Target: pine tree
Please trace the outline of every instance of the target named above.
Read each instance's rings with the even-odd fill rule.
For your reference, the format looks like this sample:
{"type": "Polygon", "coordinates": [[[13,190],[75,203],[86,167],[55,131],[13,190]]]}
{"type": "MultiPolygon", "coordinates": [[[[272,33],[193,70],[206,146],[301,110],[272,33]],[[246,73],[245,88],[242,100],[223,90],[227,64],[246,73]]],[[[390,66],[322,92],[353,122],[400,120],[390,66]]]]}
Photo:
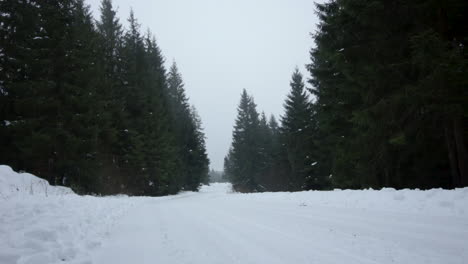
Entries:
{"type": "MultiPolygon", "coordinates": [[[[35,60],[36,50],[32,48],[37,36],[38,24],[40,19],[38,15],[39,6],[36,1],[0,1],[0,8],[0,54],[0,121],[0,163],[10,165],[16,170],[23,170],[33,168],[23,162],[23,157],[26,155],[25,150],[21,150],[18,145],[18,141],[30,137],[33,130],[31,122],[29,120],[33,113],[29,112],[35,108],[30,108],[33,97],[31,82],[37,76],[33,70],[37,64],[35,60]]],[[[36,159],[32,159],[33,153],[28,153],[31,161],[36,161],[36,159]]]]}
{"type": "Polygon", "coordinates": [[[180,185],[184,188],[189,188],[188,184],[191,172],[190,170],[189,162],[191,154],[190,152],[191,146],[189,146],[191,140],[193,143],[194,131],[194,124],[190,114],[190,108],[187,97],[185,93],[184,84],[181,75],[175,62],[174,61],[167,75],[168,91],[168,96],[171,110],[172,120],[173,120],[172,125],[174,131],[178,160],[178,171],[173,173],[180,174],[179,179],[180,185]]]}
{"type": "Polygon", "coordinates": [[[189,146],[185,150],[190,153],[188,159],[181,161],[178,154],[178,142],[174,134],[174,119],[164,65],[164,58],[152,34],[142,36],[136,19],[132,11],[129,20],[130,28],[124,34],[110,0],[103,0],[101,4],[101,18],[95,27],[88,7],[83,0],[61,0],[57,1],[0,1],[0,57],[1,65],[0,78],[0,131],[2,147],[0,151],[0,163],[10,165],[16,170],[25,170],[47,179],[53,184],[70,186],[77,192],[106,194],[123,193],[138,195],[163,195],[178,192],[184,185],[193,190],[198,189],[201,181],[205,182],[209,163],[200,119],[195,111],[189,109],[188,100],[184,98],[185,123],[190,128],[186,134],[189,146]],[[180,179],[179,167],[189,168],[186,179],[180,179]]]}
{"type": "Polygon", "coordinates": [[[188,183],[188,189],[193,191],[197,191],[201,184],[208,184],[209,161],[206,149],[205,136],[202,126],[201,120],[195,107],[191,106],[190,116],[194,126],[193,144],[189,151],[191,155],[191,165],[190,176],[188,183]]]}
{"type": "Polygon", "coordinates": [[[259,189],[260,190],[264,191],[269,189],[271,168],[273,161],[272,153],[273,151],[272,147],[273,145],[273,136],[268,123],[266,116],[263,111],[260,117],[258,131],[259,156],[258,165],[260,168],[258,179],[259,189]]]}
{"type": "Polygon", "coordinates": [[[461,70],[466,63],[462,50],[465,45],[463,38],[464,30],[458,26],[466,22],[461,13],[467,10],[467,4],[456,0],[440,5],[432,2],[418,1],[409,3],[389,2],[380,0],[368,1],[349,1],[343,0],[317,5],[321,22],[315,38],[317,46],[311,51],[312,63],[308,66],[312,77],[313,93],[318,97],[315,105],[318,141],[316,146],[328,159],[319,163],[321,171],[329,171],[335,186],[352,188],[392,186],[397,188],[410,187],[428,188],[438,186],[450,187],[461,184],[458,175],[465,175],[466,145],[463,126],[466,115],[462,114],[467,96],[460,88],[466,81],[461,70]],[[402,19],[388,23],[396,15],[402,19]],[[451,170],[452,179],[440,175],[448,175],[451,170]]]}
{"type": "Polygon", "coordinates": [[[145,88],[143,84],[147,76],[145,76],[145,49],[143,39],[139,30],[139,25],[132,10],[128,19],[129,25],[129,29],[124,36],[124,45],[122,51],[122,69],[123,87],[121,97],[124,99],[122,107],[124,110],[123,117],[120,121],[118,130],[119,154],[121,158],[119,165],[126,178],[126,187],[132,194],[142,194],[142,186],[147,184],[147,166],[145,158],[145,148],[144,139],[145,121],[142,117],[149,112],[145,96],[145,88]]]}
{"type": "Polygon", "coordinates": [[[99,106],[96,94],[102,73],[97,60],[97,44],[98,38],[93,24],[89,7],[85,5],[83,0],[76,0],[72,7],[72,23],[69,27],[71,31],[64,56],[65,63],[62,83],[63,87],[60,95],[61,105],[58,114],[59,137],[55,138],[57,145],[57,154],[61,153],[56,166],[61,175],[59,179],[63,185],[76,185],[75,190],[81,190],[86,193],[96,192],[96,150],[100,130],[98,114],[103,111],[99,106]]]}
{"type": "Polygon", "coordinates": [[[290,189],[289,182],[290,184],[290,176],[291,172],[287,155],[286,150],[286,144],[283,144],[281,129],[278,124],[276,120],[275,116],[271,115],[269,121],[268,125],[270,129],[271,137],[270,156],[270,160],[268,176],[268,184],[266,184],[268,191],[286,191],[290,189]]]}
{"type": "Polygon", "coordinates": [[[259,190],[258,179],[261,169],[261,165],[257,162],[260,158],[261,154],[261,146],[259,142],[259,119],[255,104],[252,97],[248,95],[244,88],[238,108],[238,114],[234,128],[233,134],[232,151],[228,160],[229,174],[234,190],[242,192],[250,192],[259,190]]]}
{"type": "MultiPolygon", "coordinates": [[[[94,93],[99,74],[95,57],[96,37],[89,10],[82,1],[57,1],[15,3],[17,9],[10,15],[22,17],[5,28],[5,54],[9,60],[15,59],[16,64],[5,61],[5,72],[15,69],[17,73],[5,79],[7,97],[8,115],[4,120],[15,120],[14,125],[4,130],[11,139],[12,153],[8,155],[15,158],[5,161],[16,169],[26,170],[48,179],[52,184],[77,185],[76,191],[92,192],[94,173],[96,136],[98,129],[96,122],[96,113],[100,110],[91,108],[95,103],[94,93]],[[15,41],[18,47],[14,48],[11,41],[15,41]]],[[[8,12],[9,3],[2,6],[8,12]]]]}
{"type": "Polygon", "coordinates": [[[223,171],[223,178],[228,181],[231,182],[235,181],[234,180],[234,174],[233,154],[233,150],[231,146],[227,154],[224,158],[223,171]]]}
{"type": "Polygon", "coordinates": [[[284,105],[285,109],[285,113],[281,120],[282,124],[281,128],[282,140],[285,145],[287,157],[290,168],[290,188],[294,190],[308,189],[305,184],[309,177],[313,177],[309,174],[310,168],[312,151],[311,151],[310,126],[313,114],[310,101],[304,88],[304,84],[302,75],[297,68],[292,75],[291,90],[284,105]]]}
{"type": "Polygon", "coordinates": [[[98,154],[99,165],[98,169],[99,181],[99,188],[103,194],[108,194],[119,193],[124,185],[124,175],[120,168],[120,163],[123,159],[119,147],[119,135],[124,128],[122,122],[126,117],[124,105],[124,83],[122,71],[123,69],[122,59],[123,45],[123,30],[112,4],[112,0],[102,0],[100,8],[100,20],[96,22],[99,39],[100,65],[103,69],[103,73],[100,84],[97,90],[97,95],[99,99],[99,105],[103,109],[99,116],[99,123],[101,130],[99,137],[98,148],[98,154]]]}
{"type": "Polygon", "coordinates": [[[154,37],[153,38],[149,32],[146,38],[146,78],[145,84],[146,111],[143,115],[144,130],[143,130],[145,149],[145,156],[147,167],[149,174],[147,179],[149,188],[148,192],[154,195],[160,195],[170,193],[177,193],[182,187],[176,174],[178,165],[177,160],[176,139],[171,130],[171,124],[173,121],[171,118],[170,104],[167,89],[166,71],[164,67],[164,59],[154,37]]]}

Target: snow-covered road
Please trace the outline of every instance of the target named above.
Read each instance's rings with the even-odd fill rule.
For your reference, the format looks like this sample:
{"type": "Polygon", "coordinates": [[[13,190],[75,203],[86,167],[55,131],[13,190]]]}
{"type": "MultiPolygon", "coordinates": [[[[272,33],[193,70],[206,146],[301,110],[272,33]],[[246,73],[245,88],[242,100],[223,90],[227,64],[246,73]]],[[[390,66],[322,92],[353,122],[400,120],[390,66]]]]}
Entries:
{"type": "Polygon", "coordinates": [[[97,197],[76,195],[66,188],[49,186],[45,181],[29,174],[19,174],[4,166],[0,166],[0,264],[50,264],[63,263],[86,264],[111,264],[150,263],[173,264],[288,263],[410,263],[414,264],[423,263],[468,264],[468,188],[453,190],[431,190],[427,191],[383,189],[379,191],[367,190],[359,191],[339,190],[328,192],[267,193],[247,194],[231,193],[229,184],[215,184],[203,187],[199,193],[188,192],[173,196],[155,198],[145,197],[97,197]]]}
{"type": "MultiPolygon", "coordinates": [[[[420,208],[398,208],[398,203],[403,204],[407,198],[412,200],[426,198],[431,201],[437,193],[425,193],[420,197],[390,190],[386,192],[369,191],[371,201],[360,201],[352,191],[333,192],[328,195],[337,196],[335,200],[326,198],[327,193],[321,192],[245,194],[231,194],[227,185],[218,184],[211,187],[206,187],[199,193],[188,193],[162,200],[150,199],[128,212],[115,226],[101,248],[93,252],[93,263],[282,263],[468,263],[468,219],[464,213],[453,211],[457,207],[452,201],[442,199],[433,207],[412,201],[420,208]],[[347,202],[338,203],[339,196],[343,198],[350,197],[347,202]],[[385,200],[389,193],[391,199],[385,200]]],[[[468,189],[458,195],[466,198],[460,200],[466,203],[468,189]]]]}

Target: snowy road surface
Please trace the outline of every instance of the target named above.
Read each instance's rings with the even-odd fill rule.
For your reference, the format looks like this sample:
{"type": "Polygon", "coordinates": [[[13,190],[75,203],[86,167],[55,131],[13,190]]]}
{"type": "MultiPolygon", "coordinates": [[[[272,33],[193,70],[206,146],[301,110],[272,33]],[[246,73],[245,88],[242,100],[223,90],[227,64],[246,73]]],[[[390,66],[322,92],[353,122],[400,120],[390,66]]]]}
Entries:
{"type": "MultiPolygon", "coordinates": [[[[351,205],[339,207],[329,201],[331,205],[315,203],[308,193],[288,194],[229,194],[226,185],[216,185],[204,189],[198,194],[184,194],[160,201],[156,199],[147,201],[131,210],[120,220],[103,246],[92,255],[95,263],[321,263],[468,263],[468,219],[464,217],[448,216],[442,212],[439,216],[423,208],[415,208],[404,213],[399,213],[386,208],[357,208],[351,205]],[[426,213],[418,213],[419,209],[426,213]]],[[[404,203],[405,195],[401,193],[392,199],[404,203]]],[[[444,201],[448,204],[438,204],[439,207],[450,206],[449,201],[444,201]]],[[[432,193],[427,193],[428,199],[432,193]]]]}
{"type": "Polygon", "coordinates": [[[468,188],[449,191],[440,190],[420,191],[386,189],[382,190],[244,194],[230,193],[228,184],[215,184],[209,187],[203,187],[199,193],[187,193],[161,198],[98,197],[80,196],[50,187],[37,190],[42,183],[34,183],[29,176],[18,182],[4,184],[0,178],[0,263],[39,264],[67,263],[98,264],[160,263],[164,264],[255,263],[419,263],[468,263],[468,188]]]}

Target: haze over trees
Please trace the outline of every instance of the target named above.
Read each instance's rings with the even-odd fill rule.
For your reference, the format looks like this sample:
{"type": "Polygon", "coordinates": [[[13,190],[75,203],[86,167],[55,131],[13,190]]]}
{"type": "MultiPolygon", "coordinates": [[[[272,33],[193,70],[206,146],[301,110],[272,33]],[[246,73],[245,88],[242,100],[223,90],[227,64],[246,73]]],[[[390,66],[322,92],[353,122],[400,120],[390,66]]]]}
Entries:
{"type": "Polygon", "coordinates": [[[70,186],[77,192],[102,194],[125,193],[135,195],[162,195],[176,193],[182,189],[197,190],[200,184],[208,181],[208,163],[204,136],[200,119],[185,95],[182,78],[175,64],[168,73],[164,67],[164,58],[151,32],[142,34],[136,16],[131,12],[128,19],[129,29],[123,29],[110,0],[102,0],[99,20],[95,22],[83,0],[33,1],[1,1],[0,6],[0,45],[1,49],[0,118],[0,163],[9,165],[16,170],[25,170],[46,179],[53,184],[70,186]]]}
{"type": "Polygon", "coordinates": [[[238,191],[297,190],[344,188],[428,188],[439,187],[450,188],[468,186],[468,95],[467,20],[468,5],[465,1],[453,0],[442,3],[422,0],[409,2],[376,0],[369,1],[334,0],[323,4],[317,4],[317,13],[320,19],[318,31],[314,33],[315,47],[310,50],[311,62],[307,67],[310,75],[308,92],[304,92],[303,78],[297,70],[293,74],[290,93],[284,104],[285,111],[278,129],[269,127],[270,131],[279,131],[279,145],[268,154],[260,147],[267,134],[261,135],[253,98],[243,92],[239,106],[239,112],[234,129],[232,147],[225,159],[225,172],[238,191]],[[257,154],[276,157],[263,164],[252,163],[252,160],[261,160],[257,154]],[[267,175],[261,175],[262,168],[273,168],[267,175]]]}

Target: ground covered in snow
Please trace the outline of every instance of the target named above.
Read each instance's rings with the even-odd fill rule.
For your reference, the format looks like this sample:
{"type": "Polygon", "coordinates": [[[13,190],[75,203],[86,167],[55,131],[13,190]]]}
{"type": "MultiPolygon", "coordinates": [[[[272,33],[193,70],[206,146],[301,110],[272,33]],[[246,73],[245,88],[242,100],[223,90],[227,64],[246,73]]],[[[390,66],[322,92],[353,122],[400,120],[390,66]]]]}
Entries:
{"type": "Polygon", "coordinates": [[[91,264],[112,263],[295,263],[468,263],[468,189],[419,191],[386,189],[382,190],[282,193],[240,194],[232,193],[228,184],[215,184],[203,187],[199,193],[186,193],[161,198],[97,197],[75,195],[69,189],[52,187],[45,182],[29,174],[17,174],[5,166],[0,166],[0,263],[32,263],[36,264],[69,263],[91,264]]]}

